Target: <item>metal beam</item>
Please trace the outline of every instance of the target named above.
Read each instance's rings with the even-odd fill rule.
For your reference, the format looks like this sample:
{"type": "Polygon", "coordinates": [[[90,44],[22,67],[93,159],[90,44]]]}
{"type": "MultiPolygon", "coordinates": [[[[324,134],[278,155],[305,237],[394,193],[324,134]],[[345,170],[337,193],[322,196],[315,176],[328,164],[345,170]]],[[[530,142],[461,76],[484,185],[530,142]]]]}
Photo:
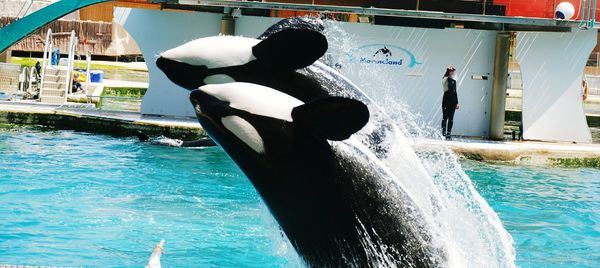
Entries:
{"type": "Polygon", "coordinates": [[[180,5],[197,6],[228,7],[233,8],[260,9],[294,10],[301,11],[310,11],[328,13],[351,13],[364,15],[377,16],[406,17],[408,18],[433,19],[455,21],[478,22],[517,25],[525,25],[547,27],[578,27],[580,22],[571,20],[561,20],[541,18],[534,18],[516,17],[470,14],[437,12],[431,11],[408,10],[377,8],[371,7],[367,8],[361,7],[318,5],[283,3],[252,2],[213,0],[180,0],[176,3],[180,5]]]}

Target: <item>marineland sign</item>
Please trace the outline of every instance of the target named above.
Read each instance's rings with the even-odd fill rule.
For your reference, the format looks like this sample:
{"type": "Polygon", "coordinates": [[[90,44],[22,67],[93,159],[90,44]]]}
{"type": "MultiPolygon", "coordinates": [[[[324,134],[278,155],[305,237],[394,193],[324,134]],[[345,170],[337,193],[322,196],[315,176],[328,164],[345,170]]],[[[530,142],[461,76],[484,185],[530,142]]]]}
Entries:
{"type": "Polygon", "coordinates": [[[360,64],[373,65],[386,65],[392,67],[403,67],[412,68],[422,63],[417,60],[415,55],[410,51],[404,48],[398,46],[387,44],[369,44],[354,49],[348,54],[352,62],[360,64]]]}

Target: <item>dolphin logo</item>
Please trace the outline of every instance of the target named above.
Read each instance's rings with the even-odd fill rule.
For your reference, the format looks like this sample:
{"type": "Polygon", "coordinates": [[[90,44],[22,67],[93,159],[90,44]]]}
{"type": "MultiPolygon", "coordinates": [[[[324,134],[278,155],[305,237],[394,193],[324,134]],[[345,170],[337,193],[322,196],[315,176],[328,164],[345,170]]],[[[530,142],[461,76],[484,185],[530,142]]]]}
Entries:
{"type": "Polygon", "coordinates": [[[391,56],[392,56],[392,52],[385,46],[384,47],[376,51],[373,55],[373,57],[374,57],[380,53],[382,53],[387,58],[391,56]]]}

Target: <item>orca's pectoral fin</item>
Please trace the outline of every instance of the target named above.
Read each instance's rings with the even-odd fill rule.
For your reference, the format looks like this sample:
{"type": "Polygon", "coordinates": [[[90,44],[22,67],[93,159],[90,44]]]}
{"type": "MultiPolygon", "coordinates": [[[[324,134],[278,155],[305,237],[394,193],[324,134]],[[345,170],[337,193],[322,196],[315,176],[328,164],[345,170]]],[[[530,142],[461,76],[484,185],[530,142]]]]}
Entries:
{"type": "Polygon", "coordinates": [[[363,103],[357,100],[340,97],[328,97],[316,100],[297,107],[292,110],[292,117],[295,123],[299,124],[307,129],[318,137],[330,140],[334,140],[338,141],[347,139],[353,134],[358,131],[366,125],[369,119],[369,111],[367,106],[363,103]]]}
{"type": "Polygon", "coordinates": [[[324,55],[328,48],[327,40],[324,35],[317,31],[305,29],[286,29],[273,34],[253,47],[252,52],[258,61],[274,69],[293,70],[303,68],[310,65],[324,55]]]}

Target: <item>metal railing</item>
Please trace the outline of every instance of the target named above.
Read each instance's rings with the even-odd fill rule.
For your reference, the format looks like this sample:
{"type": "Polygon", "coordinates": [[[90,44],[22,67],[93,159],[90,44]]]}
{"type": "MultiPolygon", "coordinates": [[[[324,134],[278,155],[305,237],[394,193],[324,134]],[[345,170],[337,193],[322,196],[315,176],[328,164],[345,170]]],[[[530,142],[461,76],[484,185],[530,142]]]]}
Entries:
{"type": "Polygon", "coordinates": [[[586,28],[584,29],[594,28],[595,24],[595,20],[597,9],[597,4],[596,0],[581,0],[581,17],[580,28],[586,28]]]}
{"type": "Polygon", "coordinates": [[[52,30],[49,28],[46,36],[43,55],[42,60],[42,69],[40,87],[40,98],[42,95],[45,81],[45,77],[47,65],[47,60],[50,60],[51,54],[53,47],[52,30]]]}
{"type": "Polygon", "coordinates": [[[69,51],[67,61],[67,71],[65,81],[65,92],[64,101],[66,104],[67,100],[67,96],[71,93],[72,85],[74,63],[74,59],[76,50],[76,48],[78,41],[78,37],[76,37],[75,32],[76,31],[71,31],[69,46],[69,51]]]}
{"type": "MultiPolygon", "coordinates": [[[[371,7],[366,7],[342,5],[329,5],[316,1],[316,4],[305,4],[273,2],[236,1],[218,0],[180,0],[176,1],[169,1],[165,4],[187,6],[206,6],[236,8],[247,9],[259,9],[282,10],[301,11],[331,13],[344,13],[357,14],[369,16],[383,16],[428,19],[454,20],[458,21],[524,25],[547,27],[578,27],[578,21],[560,20],[553,19],[552,15],[554,11],[542,12],[544,16],[516,16],[492,15],[487,8],[483,11],[479,12],[444,11],[434,10],[438,8],[428,10],[423,7],[425,0],[420,0],[418,5],[403,7],[398,6],[394,4],[371,7]]],[[[544,2],[544,8],[555,6],[555,0],[548,0],[544,2]]],[[[515,5],[523,5],[525,0],[519,0],[515,5]]],[[[493,1],[485,1],[488,8],[493,1]]],[[[402,1],[396,1],[393,3],[406,3],[402,1]]],[[[153,2],[166,2],[164,1],[154,0],[153,2]]],[[[474,1],[463,1],[468,2],[476,4],[474,1]]],[[[444,2],[439,0],[437,3],[444,2]]]]}

